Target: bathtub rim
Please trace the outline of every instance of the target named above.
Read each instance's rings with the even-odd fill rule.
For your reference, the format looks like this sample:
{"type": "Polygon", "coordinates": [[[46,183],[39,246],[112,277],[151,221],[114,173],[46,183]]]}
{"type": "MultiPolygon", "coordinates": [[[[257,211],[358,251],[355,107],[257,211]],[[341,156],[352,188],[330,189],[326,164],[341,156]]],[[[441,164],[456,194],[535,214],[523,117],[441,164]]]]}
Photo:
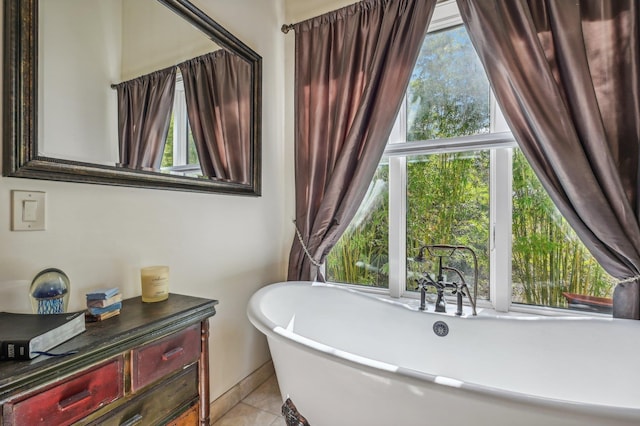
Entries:
{"type": "MultiPolygon", "coordinates": [[[[461,381],[455,378],[431,374],[391,364],[340,350],[286,330],[286,327],[275,323],[265,316],[259,308],[262,297],[271,290],[282,287],[294,286],[323,287],[349,292],[359,297],[370,298],[382,303],[386,303],[415,312],[404,304],[382,298],[377,295],[334,284],[308,281],[285,281],[266,285],[252,295],[247,306],[247,316],[253,326],[266,336],[284,343],[293,345],[299,349],[348,366],[392,379],[398,375],[412,381],[426,382],[431,385],[444,386],[455,392],[458,391],[486,398],[492,398],[518,404],[543,407],[561,413],[568,410],[582,416],[612,417],[619,421],[640,421],[640,408],[624,407],[551,398],[502,389],[470,382],[461,381]],[[305,343],[305,341],[315,342],[313,346],[305,343]],[[301,337],[294,340],[291,335],[301,337]],[[380,368],[384,365],[389,368],[380,368]]],[[[608,322],[617,321],[612,318],[588,318],[580,317],[538,317],[540,321],[566,320],[570,319],[608,322]]],[[[440,316],[449,320],[465,320],[482,321],[485,317],[455,317],[451,315],[425,311],[424,314],[440,316]]],[[[526,317],[502,316],[495,317],[507,320],[521,320],[526,317]]],[[[417,310],[415,314],[423,314],[417,310]]]]}

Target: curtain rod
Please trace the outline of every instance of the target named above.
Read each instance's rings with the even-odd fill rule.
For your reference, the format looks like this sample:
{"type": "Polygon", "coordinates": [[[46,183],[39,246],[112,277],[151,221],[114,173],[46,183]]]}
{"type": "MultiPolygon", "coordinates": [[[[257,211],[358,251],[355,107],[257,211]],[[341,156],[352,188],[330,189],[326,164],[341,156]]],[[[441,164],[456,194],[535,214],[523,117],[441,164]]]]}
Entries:
{"type": "MultiPolygon", "coordinates": [[[[116,89],[121,84],[129,82],[137,79],[143,77],[151,75],[155,73],[161,72],[169,69],[176,68],[177,82],[182,80],[181,72],[179,66],[181,64],[175,64],[177,65],[172,65],[162,69],[158,70],[132,78],[128,80],[123,81],[119,83],[113,84],[110,85],[111,89],[116,89]]],[[[181,63],[188,62],[192,60],[204,57],[210,55],[218,54],[220,52],[227,51],[223,48],[218,49],[195,57],[182,62],[181,63]]]]}
{"type": "MultiPolygon", "coordinates": [[[[333,14],[341,10],[345,10],[350,8],[360,3],[365,3],[373,0],[357,0],[352,4],[344,6],[335,10],[329,11],[323,14],[311,18],[305,19],[299,22],[291,24],[286,24],[282,25],[281,30],[284,34],[286,34],[293,29],[298,25],[304,22],[311,21],[319,17],[328,15],[333,14]]],[[[437,0],[439,2],[446,0],[437,0]]]]}

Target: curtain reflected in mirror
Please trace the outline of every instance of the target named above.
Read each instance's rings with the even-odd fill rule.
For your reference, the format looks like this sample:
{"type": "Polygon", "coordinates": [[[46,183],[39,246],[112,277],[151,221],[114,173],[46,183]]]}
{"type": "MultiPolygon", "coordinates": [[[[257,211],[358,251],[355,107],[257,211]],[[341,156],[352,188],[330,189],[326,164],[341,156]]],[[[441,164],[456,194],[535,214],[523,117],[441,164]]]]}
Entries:
{"type": "MultiPolygon", "coordinates": [[[[120,166],[134,169],[180,173],[182,163],[175,167],[161,167],[172,114],[175,122],[179,120],[180,102],[173,103],[176,90],[176,71],[179,67],[185,97],[188,126],[182,129],[193,136],[201,173],[194,174],[192,168],[184,167],[185,174],[198,175],[217,180],[246,184],[250,183],[250,125],[251,67],[247,62],[224,50],[218,50],[183,62],[174,67],[167,68],[114,86],[118,94],[118,127],[120,166]]],[[[183,143],[185,151],[188,138],[180,138],[172,135],[171,144],[183,143]]]]}
{"type": "Polygon", "coordinates": [[[159,170],[170,122],[175,91],[176,73],[176,67],[171,67],[116,85],[118,100],[118,110],[119,166],[144,170],[159,170]]]}
{"type": "Polygon", "coordinates": [[[250,154],[249,149],[250,129],[249,125],[250,120],[251,72],[250,65],[238,57],[223,50],[220,50],[179,64],[183,80],[189,121],[204,176],[233,182],[248,183],[250,154]]]}

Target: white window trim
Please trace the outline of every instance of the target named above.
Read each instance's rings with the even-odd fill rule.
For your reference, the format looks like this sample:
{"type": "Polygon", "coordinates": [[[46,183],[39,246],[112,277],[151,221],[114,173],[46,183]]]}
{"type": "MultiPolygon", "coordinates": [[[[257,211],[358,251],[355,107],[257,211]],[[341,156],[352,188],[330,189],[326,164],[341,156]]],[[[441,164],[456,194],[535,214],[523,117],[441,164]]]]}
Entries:
{"type": "Polygon", "coordinates": [[[394,126],[397,130],[396,134],[401,136],[386,146],[384,155],[389,157],[389,233],[388,237],[389,243],[389,293],[391,297],[398,298],[404,296],[406,292],[406,217],[407,209],[406,186],[407,182],[406,175],[406,156],[389,156],[386,151],[396,145],[406,145],[404,141],[407,127],[406,118],[406,97],[398,114],[399,118],[394,126]]]}
{"type": "Polygon", "coordinates": [[[463,24],[463,22],[456,0],[447,0],[438,3],[435,8],[429,27],[428,32],[434,32],[454,26],[463,24]]]}
{"type": "Polygon", "coordinates": [[[174,117],[173,140],[173,153],[174,167],[178,166],[187,165],[187,143],[186,139],[188,130],[186,104],[186,100],[183,81],[180,75],[176,78],[176,82],[173,110],[174,117]]]}
{"type": "Polygon", "coordinates": [[[490,185],[490,239],[489,243],[490,257],[490,272],[489,276],[490,292],[490,298],[493,308],[499,312],[508,312],[512,304],[512,191],[512,148],[502,148],[491,150],[490,185]]]}

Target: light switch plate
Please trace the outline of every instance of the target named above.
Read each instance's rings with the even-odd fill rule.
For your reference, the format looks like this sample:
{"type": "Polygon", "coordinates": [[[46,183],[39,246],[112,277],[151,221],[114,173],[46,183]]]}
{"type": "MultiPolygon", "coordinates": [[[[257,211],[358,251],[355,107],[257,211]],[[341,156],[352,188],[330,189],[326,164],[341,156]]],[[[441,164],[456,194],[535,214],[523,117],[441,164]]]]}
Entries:
{"type": "Polygon", "coordinates": [[[12,190],[12,224],[11,231],[28,231],[45,230],[45,215],[46,193],[38,191],[26,191],[12,190]]]}

